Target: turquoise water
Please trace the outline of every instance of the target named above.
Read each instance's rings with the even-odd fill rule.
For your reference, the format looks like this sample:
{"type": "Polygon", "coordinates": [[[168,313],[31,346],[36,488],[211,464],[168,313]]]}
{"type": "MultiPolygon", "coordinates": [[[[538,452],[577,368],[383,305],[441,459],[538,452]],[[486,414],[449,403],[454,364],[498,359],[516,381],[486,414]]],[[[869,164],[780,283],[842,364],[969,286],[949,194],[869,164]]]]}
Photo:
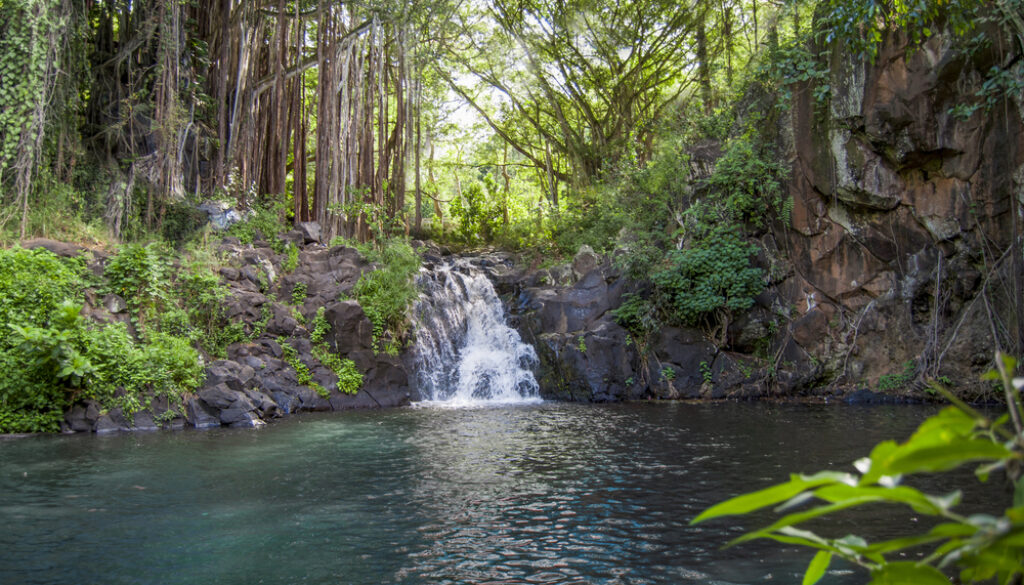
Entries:
{"type": "MultiPolygon", "coordinates": [[[[743,529],[723,521],[691,528],[687,522],[703,508],[726,497],[784,479],[788,472],[846,467],[882,438],[903,438],[933,410],[913,407],[841,407],[826,405],[669,404],[589,405],[543,404],[517,407],[462,409],[411,409],[298,416],[258,430],[218,430],[106,436],[34,437],[0,443],[0,584],[193,584],[692,583],[798,583],[810,554],[764,542],[723,550],[719,547],[743,529]]],[[[883,512],[848,518],[834,530],[885,535],[894,516],[883,512]]],[[[822,582],[838,584],[862,582],[864,576],[839,566],[822,582]]]]}

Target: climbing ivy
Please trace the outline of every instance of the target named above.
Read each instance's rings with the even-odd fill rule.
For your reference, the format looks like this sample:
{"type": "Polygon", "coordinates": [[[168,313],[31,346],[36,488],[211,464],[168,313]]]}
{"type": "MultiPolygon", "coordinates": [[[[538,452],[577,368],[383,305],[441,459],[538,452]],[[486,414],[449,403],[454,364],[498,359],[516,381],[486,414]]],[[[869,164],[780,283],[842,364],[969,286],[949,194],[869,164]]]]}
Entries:
{"type": "Polygon", "coordinates": [[[4,170],[12,164],[18,153],[19,144],[32,142],[35,135],[25,135],[26,132],[36,132],[40,129],[32,126],[33,113],[43,91],[48,47],[41,39],[46,30],[57,23],[52,22],[51,8],[55,3],[50,0],[6,0],[0,4],[0,179],[4,170]]]}

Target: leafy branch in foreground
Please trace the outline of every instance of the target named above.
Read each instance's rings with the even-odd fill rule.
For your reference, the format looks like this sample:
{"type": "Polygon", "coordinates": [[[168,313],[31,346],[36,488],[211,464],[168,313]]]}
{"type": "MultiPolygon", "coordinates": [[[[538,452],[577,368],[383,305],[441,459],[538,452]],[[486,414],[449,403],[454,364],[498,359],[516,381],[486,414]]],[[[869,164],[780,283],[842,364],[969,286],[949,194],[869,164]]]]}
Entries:
{"type": "Polygon", "coordinates": [[[1024,458],[1024,406],[1020,393],[1024,379],[1012,377],[1017,361],[999,352],[996,359],[998,370],[990,371],[984,378],[1002,382],[1009,412],[992,421],[936,383],[934,388],[954,404],[926,420],[906,442],[885,441],[875,446],[870,455],[855,462],[856,473],[825,471],[810,475],[791,475],[790,481],[716,504],[696,517],[692,523],[729,515],[743,515],[772,506],[783,516],[765,528],[749,532],[732,541],[730,545],[760,538],[817,549],[804,575],[803,585],[813,585],[823,577],[835,556],[870,570],[872,585],[918,584],[923,585],[950,583],[943,571],[959,568],[959,582],[970,583],[994,579],[1001,584],[1019,583],[1024,571],[1024,482],[1021,463],[1024,458]],[[910,507],[915,513],[935,517],[939,522],[928,532],[872,543],[855,534],[831,539],[799,526],[814,519],[867,504],[892,504],[910,507]],[[961,491],[934,496],[902,484],[902,476],[916,473],[945,472],[969,463],[980,464],[974,473],[985,482],[993,471],[1003,470],[1014,485],[1013,504],[1000,515],[976,514],[965,516],[953,510],[961,502],[961,491]],[[896,560],[912,549],[925,552],[918,561],[896,560]]]}

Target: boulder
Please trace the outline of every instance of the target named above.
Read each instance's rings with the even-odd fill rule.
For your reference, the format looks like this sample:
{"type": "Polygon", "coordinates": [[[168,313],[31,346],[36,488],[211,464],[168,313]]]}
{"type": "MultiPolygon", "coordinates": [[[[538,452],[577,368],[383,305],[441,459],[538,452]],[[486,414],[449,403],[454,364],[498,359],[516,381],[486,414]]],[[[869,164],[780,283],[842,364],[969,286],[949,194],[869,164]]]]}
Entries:
{"type": "Polygon", "coordinates": [[[255,371],[251,366],[242,364],[231,360],[218,360],[207,366],[204,387],[213,387],[222,384],[235,391],[240,391],[246,388],[251,388],[254,382],[255,371]]]}
{"type": "Polygon", "coordinates": [[[327,340],[335,351],[343,355],[372,348],[373,334],[373,327],[358,302],[350,300],[331,303],[326,307],[325,316],[330,328],[327,340]]]}
{"type": "Polygon", "coordinates": [[[131,424],[125,416],[120,408],[113,408],[106,414],[101,415],[97,420],[94,429],[97,434],[106,434],[131,430],[131,424]]]}
{"type": "Polygon", "coordinates": [[[214,386],[204,387],[197,392],[197,396],[205,404],[213,409],[226,409],[239,400],[247,400],[246,395],[239,390],[233,390],[227,384],[221,383],[214,386]]]}
{"type": "Polygon", "coordinates": [[[599,268],[601,264],[601,257],[595,253],[593,249],[588,245],[584,244],[579,249],[572,262],[572,272],[574,277],[577,281],[583,278],[592,271],[599,268]]]}
{"type": "Polygon", "coordinates": [[[290,308],[278,303],[272,303],[271,316],[266,326],[266,332],[271,335],[280,336],[292,336],[300,326],[297,320],[292,314],[290,308]]]}
{"type": "Polygon", "coordinates": [[[300,222],[298,225],[298,230],[303,237],[304,244],[321,243],[322,237],[321,227],[319,223],[314,221],[309,222],[300,222]]]}
{"type": "Polygon", "coordinates": [[[569,289],[551,288],[537,288],[524,290],[526,298],[519,301],[521,305],[537,308],[535,314],[530,317],[536,331],[563,334],[571,332],[582,331],[610,309],[610,302],[607,285],[601,272],[596,269],[591,271],[569,289]]]}
{"type": "Polygon", "coordinates": [[[99,404],[93,400],[87,400],[74,404],[72,407],[65,415],[65,421],[71,431],[78,432],[89,432],[93,430],[100,416],[99,404]]]}
{"type": "Polygon", "coordinates": [[[198,398],[192,398],[186,404],[186,421],[193,427],[199,429],[205,429],[219,427],[221,426],[221,422],[216,410],[212,409],[202,400],[198,398]]]}

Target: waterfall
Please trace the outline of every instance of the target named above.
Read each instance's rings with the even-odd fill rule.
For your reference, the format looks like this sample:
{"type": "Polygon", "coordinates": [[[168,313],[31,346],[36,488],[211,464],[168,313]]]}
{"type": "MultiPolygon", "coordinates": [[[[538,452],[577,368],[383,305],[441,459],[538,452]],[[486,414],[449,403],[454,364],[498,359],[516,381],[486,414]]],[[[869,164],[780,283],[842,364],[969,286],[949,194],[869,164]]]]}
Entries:
{"type": "Polygon", "coordinates": [[[465,260],[456,260],[421,272],[419,282],[422,293],[415,307],[416,327],[416,379],[421,396],[428,403],[458,406],[539,402],[539,386],[530,368],[538,363],[534,347],[522,341],[519,333],[505,323],[504,308],[491,283],[484,273],[465,260]]]}

